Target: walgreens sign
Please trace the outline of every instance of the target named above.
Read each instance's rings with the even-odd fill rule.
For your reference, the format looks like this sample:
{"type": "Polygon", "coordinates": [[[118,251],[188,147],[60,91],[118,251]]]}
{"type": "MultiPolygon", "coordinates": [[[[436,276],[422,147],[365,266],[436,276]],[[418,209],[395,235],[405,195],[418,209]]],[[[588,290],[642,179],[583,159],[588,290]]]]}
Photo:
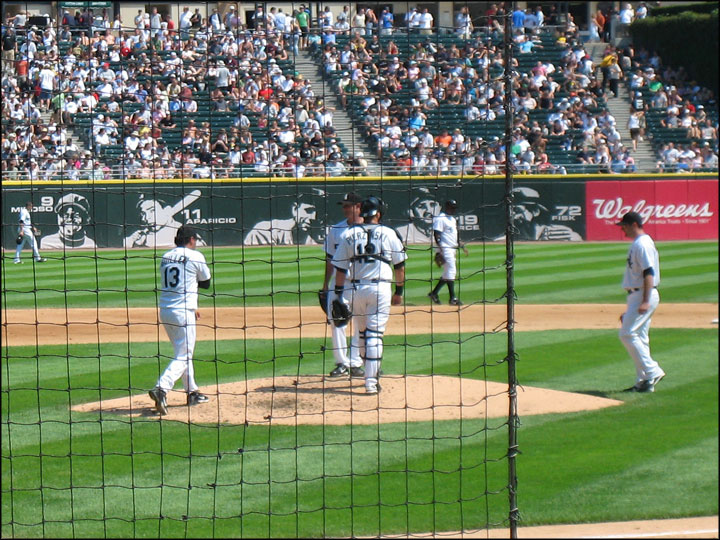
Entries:
{"type": "Polygon", "coordinates": [[[659,180],[637,181],[602,181],[586,183],[586,230],[587,240],[622,240],[624,236],[620,228],[614,225],[626,212],[633,211],[640,213],[644,219],[644,229],[656,240],[689,240],[718,239],[718,179],[710,180],[659,180]]]}

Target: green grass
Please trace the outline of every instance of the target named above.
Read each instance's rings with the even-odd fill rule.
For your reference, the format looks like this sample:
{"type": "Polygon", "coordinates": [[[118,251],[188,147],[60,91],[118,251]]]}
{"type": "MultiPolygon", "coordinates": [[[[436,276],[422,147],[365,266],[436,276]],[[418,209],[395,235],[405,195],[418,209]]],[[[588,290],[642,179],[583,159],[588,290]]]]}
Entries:
{"type": "MultiPolygon", "coordinates": [[[[3,259],[4,305],[9,309],[39,305],[45,307],[125,307],[156,306],[157,258],[163,253],[150,250],[99,251],[96,258],[92,252],[66,254],[47,252],[48,262],[42,265],[12,265],[9,256],[3,259]]],[[[316,292],[322,284],[325,257],[320,246],[303,247],[201,248],[211,266],[214,277],[210,298],[200,298],[203,306],[317,305],[316,292]]],[[[517,244],[515,252],[515,279],[519,303],[625,303],[620,285],[628,243],[551,244],[517,244]]],[[[663,302],[715,302],[718,295],[718,242],[658,243],[657,244],[661,257],[663,302]]],[[[502,297],[506,287],[504,245],[470,245],[470,257],[459,257],[461,281],[458,287],[462,298],[468,302],[492,302],[502,297]]],[[[406,302],[410,304],[426,304],[431,282],[440,278],[440,270],[433,265],[428,247],[411,246],[408,251],[406,302]]]]}
{"type": "MultiPolygon", "coordinates": [[[[40,359],[34,347],[15,347],[3,364],[3,536],[13,534],[8,523],[45,523],[45,536],[133,535],[155,536],[187,535],[210,536],[206,519],[218,515],[213,531],[216,536],[332,536],[388,533],[474,528],[502,522],[507,511],[505,450],[507,437],[503,419],[426,422],[407,425],[278,427],[193,425],[150,419],[68,412],[71,404],[145,392],[165,365],[166,344],[123,344],[44,347],[40,359]],[[183,514],[205,519],[182,521],[183,514]]],[[[621,407],[572,414],[523,417],[519,435],[519,501],[524,524],[674,517],[711,514],[717,511],[717,331],[666,329],[652,331],[655,356],[669,374],[654,395],[640,395],[617,392],[632,382],[632,366],[613,331],[560,331],[517,333],[520,382],[524,385],[603,395],[627,402],[621,407]]],[[[261,376],[326,372],[333,362],[317,338],[299,343],[293,340],[230,342],[198,344],[197,378],[200,385],[261,376]]],[[[414,336],[413,355],[407,355],[402,336],[388,337],[385,373],[452,374],[504,382],[507,368],[503,363],[504,335],[482,337],[485,354],[452,336],[435,336],[443,344],[430,346],[428,336],[414,336]]],[[[14,535],[41,536],[42,526],[15,526],[14,535]]]]}
{"type": "MultiPolygon", "coordinates": [[[[159,343],[121,343],[3,348],[1,371],[2,458],[2,536],[32,537],[298,537],[351,536],[453,530],[503,526],[508,514],[506,418],[365,426],[301,426],[192,425],[153,418],[70,412],[70,405],[146,392],[170,359],[171,345],[162,338],[159,343]]],[[[519,384],[608,397],[625,401],[621,406],[569,414],[523,416],[519,427],[518,498],[522,525],[714,515],[718,510],[718,329],[652,329],[653,354],[668,374],[654,394],[626,394],[618,391],[634,382],[634,368],[615,331],[578,330],[516,333],[519,384]]],[[[3,264],[3,307],[155,305],[153,252],[101,252],[97,261],[77,254],[36,266],[3,264]]],[[[520,303],[624,302],[619,283],[628,244],[524,244],[516,246],[516,284],[520,303]]],[[[323,263],[319,248],[206,250],[213,265],[216,297],[201,300],[202,305],[298,304],[314,304],[323,263]]],[[[383,370],[388,374],[437,374],[506,382],[506,334],[475,334],[387,336],[383,370]]],[[[196,377],[201,386],[250,378],[328,372],[334,363],[323,339],[198,342],[196,349],[196,377]]],[[[660,243],[663,302],[717,302],[717,242],[660,243]]],[[[504,291],[503,245],[473,246],[470,259],[461,258],[463,300],[495,299],[504,291]]],[[[425,303],[431,268],[428,254],[412,251],[409,266],[408,302],[425,303]]]]}

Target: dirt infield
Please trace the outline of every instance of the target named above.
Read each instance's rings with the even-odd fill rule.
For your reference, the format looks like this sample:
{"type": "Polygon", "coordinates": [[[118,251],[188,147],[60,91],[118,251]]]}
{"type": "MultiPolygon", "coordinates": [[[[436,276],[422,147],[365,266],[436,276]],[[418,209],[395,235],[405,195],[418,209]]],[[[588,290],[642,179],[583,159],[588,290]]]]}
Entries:
{"type": "MultiPolygon", "coordinates": [[[[101,308],[97,309],[49,309],[7,310],[2,312],[2,340],[6,346],[67,344],[110,342],[151,342],[168,339],[158,323],[157,310],[153,308],[101,308]]],[[[198,328],[198,340],[256,339],[314,337],[325,337],[329,331],[323,315],[319,308],[280,307],[270,308],[252,308],[202,308],[198,328]]],[[[471,332],[488,332],[506,327],[506,307],[496,305],[474,305],[460,308],[447,306],[408,306],[394,308],[387,329],[388,335],[471,332]]],[[[516,331],[563,329],[616,329],[619,324],[618,318],[624,305],[610,304],[578,304],[574,305],[517,305],[515,311],[516,331]]],[[[718,304],[661,304],[653,318],[653,328],[713,328],[712,320],[718,317],[718,304]]]]}

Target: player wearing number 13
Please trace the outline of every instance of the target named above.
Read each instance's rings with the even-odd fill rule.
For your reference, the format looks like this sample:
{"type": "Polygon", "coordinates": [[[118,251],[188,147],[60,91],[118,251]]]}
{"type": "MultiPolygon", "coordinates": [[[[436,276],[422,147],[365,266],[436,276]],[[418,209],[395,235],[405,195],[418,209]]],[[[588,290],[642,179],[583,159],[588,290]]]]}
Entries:
{"type": "Polygon", "coordinates": [[[360,212],[365,224],[352,225],[343,233],[332,260],[337,271],[335,291],[340,301],[349,305],[353,320],[358,327],[360,335],[360,353],[365,362],[365,386],[367,394],[377,394],[380,389],[378,379],[383,352],[383,337],[390,313],[390,305],[401,305],[405,278],[405,262],[407,258],[402,241],[396,231],[379,223],[385,211],[385,204],[377,197],[370,197],[362,203],[360,212]],[[393,276],[395,283],[394,295],[392,289],[393,276]]]}
{"type": "Polygon", "coordinates": [[[196,319],[201,318],[198,309],[198,288],[209,289],[211,276],[209,268],[203,255],[196,250],[198,238],[194,230],[186,226],[180,226],[174,239],[177,247],[163,254],[160,264],[160,276],[162,287],[159,301],[160,319],[173,345],[174,357],[158,380],[154,389],[149,392],[159,414],[168,414],[166,395],[174,386],[177,380],[182,377],[184,388],[187,394],[187,404],[192,405],[209,401],[207,397],[200,393],[194,378],[193,355],[196,338],[196,319]]]}

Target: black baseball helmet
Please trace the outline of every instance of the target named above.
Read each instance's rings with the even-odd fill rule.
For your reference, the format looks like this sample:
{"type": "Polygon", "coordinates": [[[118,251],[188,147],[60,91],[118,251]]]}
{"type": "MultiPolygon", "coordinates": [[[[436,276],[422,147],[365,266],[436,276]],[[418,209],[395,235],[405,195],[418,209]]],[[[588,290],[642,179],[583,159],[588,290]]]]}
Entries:
{"type": "Polygon", "coordinates": [[[362,202],[361,207],[361,217],[372,217],[379,213],[383,216],[386,212],[386,204],[379,198],[374,196],[370,196],[362,202]]]}
{"type": "Polygon", "coordinates": [[[456,209],[458,208],[458,204],[456,200],[452,199],[450,199],[445,201],[445,207],[447,208],[456,209]]]}

